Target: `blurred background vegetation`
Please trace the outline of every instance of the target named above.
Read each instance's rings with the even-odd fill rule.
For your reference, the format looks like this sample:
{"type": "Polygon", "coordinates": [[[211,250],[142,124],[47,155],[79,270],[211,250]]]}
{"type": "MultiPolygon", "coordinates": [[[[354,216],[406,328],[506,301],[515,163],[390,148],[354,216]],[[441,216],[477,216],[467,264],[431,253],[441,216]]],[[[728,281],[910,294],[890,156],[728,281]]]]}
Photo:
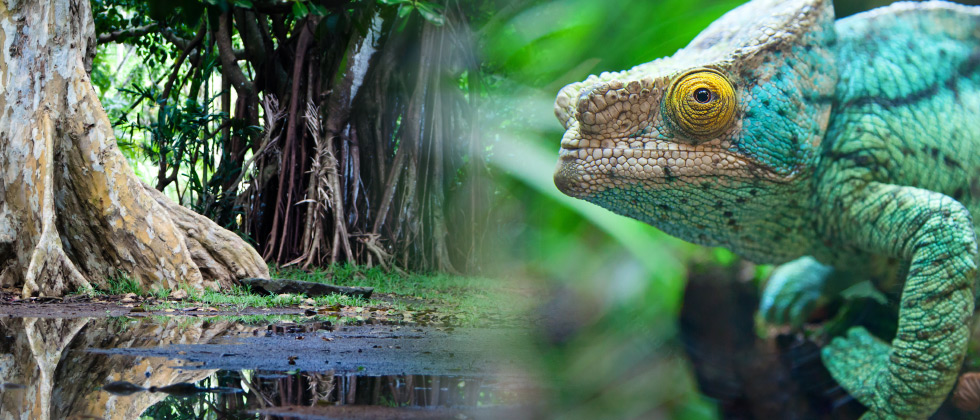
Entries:
{"type": "MultiPolygon", "coordinates": [[[[175,199],[249,238],[270,263],[310,268],[342,262],[421,272],[446,272],[507,278],[541,290],[542,307],[532,320],[542,330],[540,375],[551,381],[546,410],[562,418],[713,418],[719,416],[718,404],[698,394],[678,329],[687,278],[708,272],[756,286],[769,270],[742,262],[727,251],[689,245],[645,225],[562,195],[551,182],[562,128],[553,115],[553,100],[560,87],[602,71],[617,71],[673,53],[740,0],[663,0],[647,2],[576,0],[432,0],[176,0],[92,0],[100,46],[92,74],[124,152],[140,177],[175,199]]],[[[889,3],[884,0],[856,0],[835,3],[839,17],[889,3]]]]}

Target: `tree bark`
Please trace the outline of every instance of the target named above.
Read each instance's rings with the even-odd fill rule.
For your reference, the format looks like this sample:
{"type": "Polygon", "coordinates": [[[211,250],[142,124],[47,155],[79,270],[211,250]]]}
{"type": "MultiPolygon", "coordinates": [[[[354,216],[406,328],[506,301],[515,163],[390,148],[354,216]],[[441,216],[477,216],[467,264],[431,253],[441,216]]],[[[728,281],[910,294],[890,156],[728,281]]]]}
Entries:
{"type": "Polygon", "coordinates": [[[267,267],[259,255],[244,241],[201,216],[171,202],[139,181],[118,150],[112,129],[88,75],[97,42],[88,0],[0,0],[0,201],[0,285],[21,288],[23,296],[58,296],[76,289],[103,286],[107,278],[122,273],[137,281],[145,289],[186,285],[196,289],[225,287],[237,278],[268,276],[267,267]]]}

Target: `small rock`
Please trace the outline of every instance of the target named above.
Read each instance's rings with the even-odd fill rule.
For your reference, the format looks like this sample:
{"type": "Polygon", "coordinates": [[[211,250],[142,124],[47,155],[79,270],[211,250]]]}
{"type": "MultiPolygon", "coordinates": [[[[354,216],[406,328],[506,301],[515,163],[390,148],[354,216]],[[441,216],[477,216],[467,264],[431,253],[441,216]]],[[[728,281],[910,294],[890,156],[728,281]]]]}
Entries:
{"type": "Polygon", "coordinates": [[[308,298],[303,300],[303,304],[312,306],[316,304],[316,302],[314,299],[308,298]]]}
{"type": "Polygon", "coordinates": [[[170,293],[169,298],[177,300],[181,300],[187,298],[188,294],[187,291],[186,291],[182,289],[178,289],[170,293]]]}
{"type": "Polygon", "coordinates": [[[126,297],[120,300],[121,303],[131,303],[135,301],[136,300],[130,297],[126,297]]]}
{"type": "Polygon", "coordinates": [[[125,299],[129,299],[133,300],[136,299],[137,295],[134,293],[127,293],[122,297],[125,299]]]}

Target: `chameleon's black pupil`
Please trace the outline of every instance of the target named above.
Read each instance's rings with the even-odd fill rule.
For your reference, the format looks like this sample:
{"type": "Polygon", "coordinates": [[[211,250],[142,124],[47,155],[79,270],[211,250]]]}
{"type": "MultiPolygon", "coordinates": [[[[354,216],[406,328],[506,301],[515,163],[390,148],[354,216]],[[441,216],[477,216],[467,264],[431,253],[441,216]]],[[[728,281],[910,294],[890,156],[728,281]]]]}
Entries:
{"type": "Polygon", "coordinates": [[[700,88],[695,91],[694,95],[694,99],[698,102],[703,104],[704,103],[708,103],[711,99],[711,92],[706,88],[700,88]]]}

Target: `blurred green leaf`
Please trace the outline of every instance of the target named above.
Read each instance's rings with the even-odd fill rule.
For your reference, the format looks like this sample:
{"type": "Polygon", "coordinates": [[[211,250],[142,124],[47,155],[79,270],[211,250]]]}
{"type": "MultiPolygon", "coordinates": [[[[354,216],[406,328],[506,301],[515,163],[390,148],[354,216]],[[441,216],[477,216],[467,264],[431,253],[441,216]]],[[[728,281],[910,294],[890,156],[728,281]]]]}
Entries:
{"type": "Polygon", "coordinates": [[[308,15],[309,11],[308,7],[303,3],[299,1],[294,2],[292,8],[293,14],[298,20],[308,15]]]}
{"type": "Polygon", "coordinates": [[[433,3],[417,2],[415,7],[423,17],[423,18],[435,25],[440,26],[445,23],[445,19],[441,11],[442,7],[433,3]]]}
{"type": "Polygon", "coordinates": [[[313,3],[312,2],[310,6],[311,8],[311,12],[315,15],[321,17],[327,16],[329,15],[329,11],[324,6],[317,4],[313,3]]]}
{"type": "Polygon", "coordinates": [[[400,18],[404,18],[410,14],[413,9],[411,6],[405,4],[401,4],[403,5],[399,6],[398,13],[398,17],[400,18]]]}

